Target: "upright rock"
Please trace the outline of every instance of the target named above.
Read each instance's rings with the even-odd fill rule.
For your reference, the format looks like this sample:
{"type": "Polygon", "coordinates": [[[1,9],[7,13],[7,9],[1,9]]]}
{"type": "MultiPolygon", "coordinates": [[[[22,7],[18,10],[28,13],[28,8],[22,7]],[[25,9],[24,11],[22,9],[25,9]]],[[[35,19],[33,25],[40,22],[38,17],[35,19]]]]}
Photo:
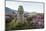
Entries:
{"type": "Polygon", "coordinates": [[[17,14],[18,12],[17,17],[17,22],[21,22],[24,23],[24,11],[23,6],[20,5],[18,9],[18,10],[17,14]]]}

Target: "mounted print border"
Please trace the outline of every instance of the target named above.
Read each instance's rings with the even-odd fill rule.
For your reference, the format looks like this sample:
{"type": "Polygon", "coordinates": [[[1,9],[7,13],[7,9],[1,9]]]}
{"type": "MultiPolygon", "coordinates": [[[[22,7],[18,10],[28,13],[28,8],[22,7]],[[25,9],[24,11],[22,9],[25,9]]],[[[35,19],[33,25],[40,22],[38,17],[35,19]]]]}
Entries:
{"type": "MultiPolygon", "coordinates": [[[[9,9],[10,8],[10,6],[7,6],[7,3],[6,3],[6,7],[5,7],[5,16],[7,16],[5,17],[5,22],[6,24],[5,25],[6,25],[6,29],[7,31],[10,30],[13,31],[13,30],[29,30],[30,29],[31,30],[31,29],[34,29],[36,30],[39,29],[40,30],[40,29],[44,29],[44,25],[46,24],[44,23],[44,15],[45,13],[44,12],[45,12],[45,5],[44,2],[32,2],[32,1],[12,1],[17,3],[15,3],[17,7],[16,7],[16,9],[18,8],[18,10],[16,11],[16,10],[12,9],[15,8],[15,7],[12,8],[11,6],[11,9],[9,9]],[[36,3],[36,7],[39,7],[37,6],[37,3],[39,3],[39,4],[43,4],[43,6],[41,6],[41,7],[43,7],[42,11],[43,10],[43,14],[41,12],[40,13],[37,10],[36,12],[32,12],[30,13],[30,11],[26,11],[26,10],[30,10],[28,8],[30,8],[30,4],[29,3],[34,3],[34,4],[36,3]],[[25,7],[26,5],[27,7],[25,7]],[[20,3],[20,2],[22,2],[20,3]],[[29,5],[28,5],[29,4],[29,5]],[[27,6],[28,5],[28,6],[27,6]],[[28,6],[29,6],[29,7],[28,6]],[[25,10],[25,11],[24,11],[25,10]],[[38,23],[39,23],[39,24],[38,23]]],[[[6,1],[7,2],[7,1],[6,1]]],[[[9,2],[10,2],[10,1],[9,2]]],[[[14,4],[14,3],[13,3],[14,4]]],[[[33,5],[34,6],[34,5],[33,5]]],[[[40,6],[39,6],[40,7],[40,6]]],[[[35,7],[34,7],[35,8],[35,7]]]]}

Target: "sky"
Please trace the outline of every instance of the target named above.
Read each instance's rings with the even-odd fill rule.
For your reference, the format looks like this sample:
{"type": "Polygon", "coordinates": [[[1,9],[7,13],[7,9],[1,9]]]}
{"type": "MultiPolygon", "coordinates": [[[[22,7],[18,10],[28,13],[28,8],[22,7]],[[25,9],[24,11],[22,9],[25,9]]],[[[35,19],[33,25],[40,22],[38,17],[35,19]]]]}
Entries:
{"type": "Polygon", "coordinates": [[[22,5],[24,9],[24,11],[31,12],[43,13],[43,3],[38,3],[26,2],[18,2],[10,1],[6,1],[6,7],[16,10],[18,10],[19,5],[22,5]]]}

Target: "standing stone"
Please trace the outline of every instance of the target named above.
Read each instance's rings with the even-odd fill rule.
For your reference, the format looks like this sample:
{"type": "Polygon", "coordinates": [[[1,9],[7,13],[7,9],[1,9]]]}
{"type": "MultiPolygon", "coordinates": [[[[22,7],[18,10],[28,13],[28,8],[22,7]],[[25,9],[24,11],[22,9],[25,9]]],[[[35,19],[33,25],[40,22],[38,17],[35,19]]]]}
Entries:
{"type": "Polygon", "coordinates": [[[23,6],[19,6],[17,14],[17,21],[23,23],[24,23],[24,13],[23,6]]]}

